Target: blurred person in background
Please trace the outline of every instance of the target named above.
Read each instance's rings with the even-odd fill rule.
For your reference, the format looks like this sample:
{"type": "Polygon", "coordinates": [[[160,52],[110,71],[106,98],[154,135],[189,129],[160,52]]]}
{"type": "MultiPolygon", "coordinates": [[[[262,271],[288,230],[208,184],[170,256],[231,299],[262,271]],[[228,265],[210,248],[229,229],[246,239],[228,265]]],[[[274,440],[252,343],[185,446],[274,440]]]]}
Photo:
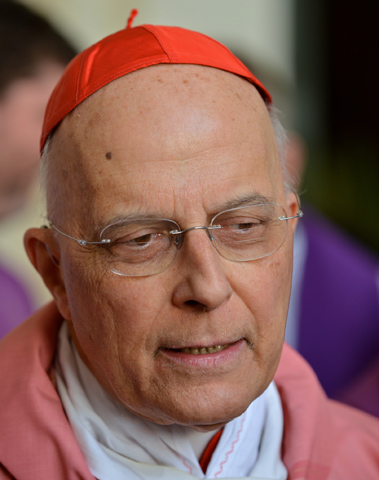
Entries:
{"type": "MultiPolygon", "coordinates": [[[[287,321],[286,340],[304,356],[314,369],[328,396],[337,399],[379,417],[379,265],[378,258],[355,239],[309,204],[305,204],[303,208],[305,213],[304,220],[296,231],[294,242],[294,266],[290,305],[287,321]]],[[[289,134],[287,162],[290,168],[294,168],[302,176],[306,158],[306,149],[301,139],[297,135],[289,134]]]]}
{"type": "MultiPolygon", "coordinates": [[[[36,178],[39,162],[38,144],[45,107],[50,94],[65,66],[75,54],[73,47],[45,19],[22,4],[9,0],[0,0],[0,221],[20,208],[27,201],[31,186],[36,178]]],[[[32,313],[33,307],[29,294],[18,278],[2,264],[0,258],[0,338],[32,313]]]]}
{"type": "MultiPolygon", "coordinates": [[[[292,346],[311,364],[328,396],[363,410],[379,417],[379,262],[376,256],[332,221],[327,218],[312,205],[306,203],[302,206],[305,216],[296,228],[294,239],[294,263],[291,295],[286,328],[286,341],[292,346]]],[[[308,154],[306,142],[295,130],[296,122],[296,111],[294,95],[289,84],[275,68],[270,68],[253,59],[241,58],[269,89],[285,125],[288,130],[286,154],[287,168],[295,190],[300,191],[306,168],[308,154]]],[[[312,189],[312,179],[308,179],[307,189],[312,189]]]]}

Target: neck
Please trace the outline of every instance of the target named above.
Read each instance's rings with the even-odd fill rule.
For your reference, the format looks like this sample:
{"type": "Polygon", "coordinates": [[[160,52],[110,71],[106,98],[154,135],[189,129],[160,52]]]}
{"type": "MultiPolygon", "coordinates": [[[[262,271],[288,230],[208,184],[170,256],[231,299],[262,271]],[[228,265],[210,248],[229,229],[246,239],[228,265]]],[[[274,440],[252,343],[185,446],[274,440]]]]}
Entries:
{"type": "Polygon", "coordinates": [[[191,445],[198,460],[200,459],[206,447],[210,441],[217,432],[219,430],[211,431],[201,432],[189,427],[177,426],[177,430],[178,434],[183,434],[187,437],[191,445]]]}

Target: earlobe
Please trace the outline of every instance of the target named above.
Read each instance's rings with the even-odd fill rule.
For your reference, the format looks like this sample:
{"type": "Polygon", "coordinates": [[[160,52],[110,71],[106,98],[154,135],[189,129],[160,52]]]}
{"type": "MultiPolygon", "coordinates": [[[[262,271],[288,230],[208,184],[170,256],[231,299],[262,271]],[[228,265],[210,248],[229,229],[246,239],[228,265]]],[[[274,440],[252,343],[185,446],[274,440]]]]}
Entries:
{"type": "Polygon", "coordinates": [[[51,236],[50,232],[42,228],[32,228],[25,233],[24,240],[25,249],[31,262],[42,278],[46,286],[51,293],[63,317],[68,321],[71,317],[67,299],[66,290],[62,274],[60,263],[59,248],[55,245],[55,241],[51,236]]]}

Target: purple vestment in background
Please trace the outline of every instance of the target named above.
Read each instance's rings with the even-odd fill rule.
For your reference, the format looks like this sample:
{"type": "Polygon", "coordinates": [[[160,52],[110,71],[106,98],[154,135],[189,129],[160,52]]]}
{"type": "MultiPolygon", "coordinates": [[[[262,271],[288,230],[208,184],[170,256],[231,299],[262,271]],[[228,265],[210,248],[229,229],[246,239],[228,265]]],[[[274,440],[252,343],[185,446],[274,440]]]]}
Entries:
{"type": "Polygon", "coordinates": [[[377,258],[321,217],[305,207],[305,215],[301,222],[304,229],[307,245],[303,267],[303,273],[299,295],[298,327],[297,349],[311,364],[328,395],[379,416],[379,306],[378,283],[379,264],[377,258]]]}
{"type": "Polygon", "coordinates": [[[24,287],[12,272],[11,272],[0,264],[0,339],[4,336],[12,329],[24,320],[29,317],[34,310],[32,302],[24,287]]]}

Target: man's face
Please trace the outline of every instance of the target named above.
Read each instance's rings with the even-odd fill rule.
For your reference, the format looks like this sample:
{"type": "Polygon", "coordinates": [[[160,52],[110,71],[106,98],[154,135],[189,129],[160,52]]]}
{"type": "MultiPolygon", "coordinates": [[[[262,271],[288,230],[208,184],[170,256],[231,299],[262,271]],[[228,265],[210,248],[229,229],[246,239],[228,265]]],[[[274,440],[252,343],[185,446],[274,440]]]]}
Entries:
{"type": "Polygon", "coordinates": [[[7,88],[0,100],[0,218],[22,206],[28,193],[28,188],[38,173],[39,156],[39,139],[45,108],[49,97],[63,70],[64,66],[50,62],[42,65],[37,74],[32,77],[18,79],[7,88]]]}
{"type": "MultiPolygon", "coordinates": [[[[52,249],[59,262],[63,288],[52,289],[62,314],[67,320],[76,345],[84,361],[106,390],[127,408],[138,415],[159,424],[180,424],[210,430],[241,414],[255,398],[263,392],[273,378],[281,353],[290,288],[293,225],[290,221],[286,242],[278,251],[269,257],[246,263],[230,262],[219,255],[203,229],[188,232],[173,264],[160,274],[143,277],[124,277],[112,274],[98,249],[80,246],[64,236],[52,233],[56,242],[52,249]],[[228,345],[220,352],[197,355],[181,349],[228,345]]],[[[59,200],[50,218],[59,228],[75,237],[93,240],[93,231],[123,216],[161,217],[174,220],[184,229],[208,224],[215,214],[246,197],[259,195],[284,206],[289,215],[296,213],[295,198],[285,193],[274,136],[266,108],[256,90],[247,82],[229,73],[200,66],[157,66],[135,72],[104,87],[71,113],[61,124],[52,142],[48,202],[59,192],[59,200]]]]}

